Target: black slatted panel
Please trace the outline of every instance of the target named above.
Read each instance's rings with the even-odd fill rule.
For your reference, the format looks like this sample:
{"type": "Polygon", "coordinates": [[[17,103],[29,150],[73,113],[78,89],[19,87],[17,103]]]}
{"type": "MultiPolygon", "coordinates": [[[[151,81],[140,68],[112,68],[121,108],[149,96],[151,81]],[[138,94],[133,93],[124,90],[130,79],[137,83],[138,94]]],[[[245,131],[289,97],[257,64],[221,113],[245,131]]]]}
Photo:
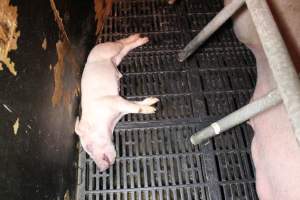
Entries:
{"type": "Polygon", "coordinates": [[[255,191],[254,170],[251,158],[250,149],[252,134],[250,127],[244,124],[210,140],[206,145],[198,146],[191,145],[189,139],[192,134],[212,122],[246,104],[250,99],[255,83],[256,77],[255,60],[251,52],[242,45],[235,37],[229,22],[224,26],[187,61],[183,63],[178,63],[176,55],[198,31],[202,29],[222,7],[222,0],[182,0],[174,5],[168,5],[165,0],[120,0],[114,4],[111,16],[107,18],[101,40],[102,42],[114,40],[125,37],[132,33],[139,32],[150,37],[150,43],[135,50],[125,57],[119,68],[124,75],[121,81],[121,88],[120,95],[132,100],[142,99],[147,96],[157,96],[160,100],[157,113],[149,115],[133,114],[127,115],[118,123],[114,133],[114,141],[117,153],[116,163],[105,172],[100,173],[95,164],[81,148],[80,150],[77,199],[96,200],[132,200],[181,200],[240,199],[246,200],[258,199],[255,191]]]}

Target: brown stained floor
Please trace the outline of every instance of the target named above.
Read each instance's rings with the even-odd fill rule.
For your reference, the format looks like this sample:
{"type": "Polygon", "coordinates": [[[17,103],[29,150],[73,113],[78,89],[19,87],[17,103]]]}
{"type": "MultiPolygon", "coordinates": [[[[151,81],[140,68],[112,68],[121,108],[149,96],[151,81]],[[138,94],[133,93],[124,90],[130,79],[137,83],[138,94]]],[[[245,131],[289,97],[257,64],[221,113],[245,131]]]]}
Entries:
{"type": "MultiPolygon", "coordinates": [[[[94,0],[47,0],[33,1],[1,0],[0,4],[0,18],[4,19],[3,14],[12,13],[10,21],[15,20],[16,28],[11,31],[14,35],[15,41],[11,41],[10,50],[5,54],[10,60],[10,64],[2,59],[2,65],[0,75],[0,155],[1,162],[0,169],[0,199],[23,199],[28,200],[41,199],[73,199],[76,182],[75,178],[76,158],[75,149],[74,120],[78,112],[79,77],[85,61],[87,54],[96,41],[96,26],[94,0]]],[[[3,30],[8,24],[0,20],[1,49],[8,36],[3,30]]]]}
{"type": "Polygon", "coordinates": [[[16,76],[17,75],[17,71],[15,69],[15,64],[11,59],[8,54],[12,51],[17,49],[17,41],[20,36],[20,31],[17,31],[17,7],[9,4],[9,0],[4,0],[0,1],[0,62],[0,71],[4,70],[3,69],[3,63],[11,73],[12,74],[16,76]]]}

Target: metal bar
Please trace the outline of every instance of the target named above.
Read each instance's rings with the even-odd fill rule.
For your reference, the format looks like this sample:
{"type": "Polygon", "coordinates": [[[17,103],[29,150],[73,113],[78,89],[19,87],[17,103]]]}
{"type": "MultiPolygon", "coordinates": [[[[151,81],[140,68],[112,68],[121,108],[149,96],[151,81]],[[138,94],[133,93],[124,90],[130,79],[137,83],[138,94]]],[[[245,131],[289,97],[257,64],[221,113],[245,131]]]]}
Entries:
{"type": "Polygon", "coordinates": [[[193,40],[189,42],[185,48],[178,54],[178,59],[181,63],[182,62],[198,49],[198,47],[204,43],[208,38],[226,22],[236,11],[244,5],[245,1],[246,0],[233,0],[230,4],[226,6],[213,18],[193,40]]]}
{"type": "Polygon", "coordinates": [[[288,51],[270,10],[265,0],[246,0],[246,2],[259,36],[264,50],[267,58],[279,91],[282,98],[285,106],[295,134],[297,138],[298,144],[300,144],[300,82],[288,51]]]}
{"type": "Polygon", "coordinates": [[[219,134],[231,128],[244,122],[260,113],[265,111],[272,107],[277,105],[281,103],[282,101],[281,97],[278,90],[275,89],[263,97],[253,102],[252,102],[236,111],[232,113],[212,124],[206,128],[198,132],[191,136],[190,140],[193,145],[201,144],[210,138],[219,134]]]}

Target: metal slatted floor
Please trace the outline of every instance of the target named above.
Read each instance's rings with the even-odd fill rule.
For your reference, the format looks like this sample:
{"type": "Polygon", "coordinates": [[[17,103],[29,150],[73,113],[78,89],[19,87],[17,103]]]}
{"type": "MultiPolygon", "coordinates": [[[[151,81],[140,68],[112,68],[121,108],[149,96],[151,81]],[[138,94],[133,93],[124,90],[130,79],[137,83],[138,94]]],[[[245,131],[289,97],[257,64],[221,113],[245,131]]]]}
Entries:
{"type": "Polygon", "coordinates": [[[194,55],[187,62],[181,63],[177,62],[177,54],[197,32],[201,30],[209,21],[223,6],[222,0],[182,0],[174,5],[168,5],[165,0],[121,0],[115,2],[111,15],[107,18],[101,38],[102,42],[115,40],[137,32],[147,35],[150,39],[150,43],[131,52],[120,64],[119,69],[124,75],[121,81],[121,95],[129,99],[141,99],[147,96],[157,96],[160,100],[157,113],[149,115],[131,114],[124,117],[118,124],[114,133],[114,141],[117,152],[116,162],[111,168],[102,173],[98,171],[95,164],[80,147],[79,155],[77,200],[100,200],[104,199],[117,200],[180,200],[203,200],[236,199],[247,200],[258,199],[255,190],[254,170],[250,153],[250,146],[252,135],[250,127],[244,124],[210,140],[205,146],[192,146],[188,138],[196,131],[206,126],[210,123],[246,104],[250,99],[256,79],[255,58],[235,37],[229,22],[223,27],[194,55]]]}

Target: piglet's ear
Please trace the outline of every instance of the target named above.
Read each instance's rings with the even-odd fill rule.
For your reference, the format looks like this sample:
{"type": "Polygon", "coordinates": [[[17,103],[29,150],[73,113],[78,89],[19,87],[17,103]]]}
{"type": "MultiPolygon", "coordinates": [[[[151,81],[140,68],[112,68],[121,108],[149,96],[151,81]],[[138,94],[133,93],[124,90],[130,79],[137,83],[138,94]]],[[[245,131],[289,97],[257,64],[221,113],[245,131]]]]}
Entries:
{"type": "Polygon", "coordinates": [[[75,132],[78,133],[76,134],[80,136],[85,134],[89,132],[90,132],[90,126],[87,121],[82,119],[79,122],[79,118],[77,117],[75,125],[75,132]]]}

